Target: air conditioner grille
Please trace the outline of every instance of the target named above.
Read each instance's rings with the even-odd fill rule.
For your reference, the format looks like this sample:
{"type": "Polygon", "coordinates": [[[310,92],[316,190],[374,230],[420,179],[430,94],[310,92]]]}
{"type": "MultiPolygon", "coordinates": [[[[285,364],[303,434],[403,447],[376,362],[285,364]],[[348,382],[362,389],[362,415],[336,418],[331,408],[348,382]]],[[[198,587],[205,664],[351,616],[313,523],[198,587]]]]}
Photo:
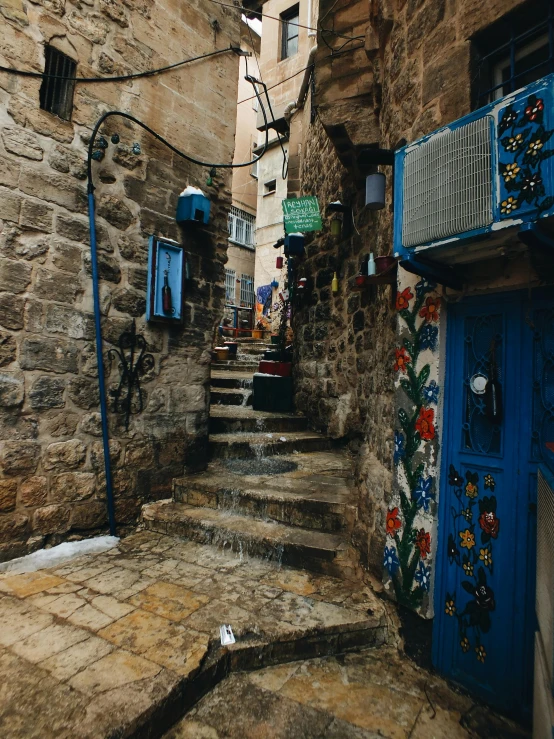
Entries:
{"type": "Polygon", "coordinates": [[[403,243],[405,247],[413,246],[467,232],[492,223],[491,136],[491,116],[487,116],[452,131],[440,133],[406,154],[404,162],[403,203],[403,243]]]}
{"type": "Polygon", "coordinates": [[[547,658],[547,665],[549,682],[554,687],[553,661],[554,653],[554,595],[553,591],[554,587],[554,491],[549,485],[539,468],[538,477],[537,536],[537,570],[536,593],[536,615],[547,658]]]}

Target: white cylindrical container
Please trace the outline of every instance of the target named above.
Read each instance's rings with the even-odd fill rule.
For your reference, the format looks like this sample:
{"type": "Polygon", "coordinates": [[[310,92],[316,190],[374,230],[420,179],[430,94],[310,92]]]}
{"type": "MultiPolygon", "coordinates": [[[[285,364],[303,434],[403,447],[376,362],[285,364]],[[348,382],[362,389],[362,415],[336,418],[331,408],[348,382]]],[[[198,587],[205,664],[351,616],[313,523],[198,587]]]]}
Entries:
{"type": "Polygon", "coordinates": [[[386,177],[384,173],[376,173],[366,176],[366,190],[365,205],[372,210],[382,209],[385,205],[385,193],[386,177]]]}

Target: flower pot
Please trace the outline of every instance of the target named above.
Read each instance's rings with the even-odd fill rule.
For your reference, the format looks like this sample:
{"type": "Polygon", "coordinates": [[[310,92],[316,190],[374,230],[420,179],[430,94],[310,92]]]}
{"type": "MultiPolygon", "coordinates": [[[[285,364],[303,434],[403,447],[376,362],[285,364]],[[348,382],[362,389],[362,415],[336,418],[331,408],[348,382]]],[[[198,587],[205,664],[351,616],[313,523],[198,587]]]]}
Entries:
{"type": "Polygon", "coordinates": [[[262,339],[263,337],[263,330],[253,329],[252,332],[252,338],[257,339],[262,339]]]}
{"type": "Polygon", "coordinates": [[[230,359],[232,359],[236,358],[238,349],[238,343],[234,342],[225,342],[225,346],[228,350],[228,355],[230,359]]]}
{"type": "Polygon", "coordinates": [[[379,256],[375,258],[376,274],[379,274],[393,267],[397,260],[394,256],[379,256]]]}
{"type": "Polygon", "coordinates": [[[218,361],[224,361],[228,360],[229,356],[229,348],[227,347],[215,347],[215,351],[217,356],[218,361]]]}

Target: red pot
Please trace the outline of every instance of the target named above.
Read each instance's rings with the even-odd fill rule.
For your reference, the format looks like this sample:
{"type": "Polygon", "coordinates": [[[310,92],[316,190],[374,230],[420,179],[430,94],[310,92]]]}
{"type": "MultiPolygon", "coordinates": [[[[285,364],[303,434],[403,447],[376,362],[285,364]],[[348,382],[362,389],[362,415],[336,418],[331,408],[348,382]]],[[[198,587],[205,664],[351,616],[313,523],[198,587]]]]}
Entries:
{"type": "Polygon", "coordinates": [[[282,256],[278,256],[276,259],[276,268],[280,269],[283,267],[284,259],[282,256]]]}
{"type": "Polygon", "coordinates": [[[387,270],[393,266],[396,262],[396,258],[392,256],[379,256],[375,258],[376,274],[379,274],[387,270]]]}
{"type": "Polygon", "coordinates": [[[360,287],[364,286],[365,285],[366,277],[365,275],[357,275],[355,278],[355,284],[360,287]]]}

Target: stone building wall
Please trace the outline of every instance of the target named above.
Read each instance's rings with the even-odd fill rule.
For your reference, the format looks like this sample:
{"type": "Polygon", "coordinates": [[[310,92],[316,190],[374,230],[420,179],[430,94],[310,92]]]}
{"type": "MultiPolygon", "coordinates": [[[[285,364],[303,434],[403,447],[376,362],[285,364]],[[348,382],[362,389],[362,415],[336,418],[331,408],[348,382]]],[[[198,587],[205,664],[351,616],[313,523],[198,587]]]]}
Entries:
{"type": "MultiPolygon", "coordinates": [[[[362,209],[364,176],[358,165],[360,152],[370,146],[392,148],[414,140],[471,111],[471,38],[513,9],[524,5],[523,0],[500,0],[487,3],[465,0],[352,0],[335,9],[331,0],[320,0],[319,11],[322,26],[359,39],[343,46],[344,39],[325,37],[336,52],[333,56],[318,34],[319,49],[316,57],[315,92],[311,102],[317,118],[311,125],[305,114],[301,172],[302,194],[317,195],[321,207],[338,198],[353,205],[358,233],[337,241],[331,237],[327,220],[321,233],[307,237],[307,255],[302,268],[314,287],[295,314],[296,368],[296,406],[333,437],[346,439],[355,453],[359,497],[358,520],[354,538],[364,564],[378,577],[382,575],[388,509],[397,505],[398,482],[393,463],[396,408],[394,367],[399,325],[389,286],[352,292],[347,282],[358,270],[362,256],[372,250],[376,256],[392,253],[392,169],[383,167],[388,179],[386,209],[372,214],[362,209]],[[330,287],[334,269],[339,276],[339,292],[333,298],[330,287]]],[[[417,279],[402,273],[399,277],[399,292],[409,287],[414,291],[417,279]]],[[[432,442],[435,465],[438,447],[432,442]]],[[[435,357],[432,377],[438,377],[435,357]]]]}
{"type": "MultiPolygon", "coordinates": [[[[88,535],[107,526],[94,333],[85,172],[86,146],[94,123],[104,111],[115,108],[130,112],[195,158],[231,162],[233,152],[238,64],[236,55],[229,52],[155,77],[117,83],[76,84],[72,120],[67,122],[39,109],[39,80],[0,73],[0,560],[75,535],[88,535]]],[[[156,361],[143,382],[145,412],[133,416],[127,433],[120,414],[109,413],[116,514],[119,531],[136,520],[142,501],[169,496],[172,477],[203,463],[206,448],[211,336],[223,303],[230,183],[229,171],[219,170],[211,187],[206,186],[207,169],[187,163],[133,124],[112,117],[100,133],[120,135],[120,144],[110,144],[103,162],[94,162],[104,354],[135,321],[156,361]],[[145,305],[148,238],[151,234],[181,241],[188,254],[190,276],[185,285],[185,318],[183,326],[145,325],[145,305]],[[188,184],[200,186],[213,202],[209,226],[179,230],[174,218],[178,193],[188,184]],[[141,154],[131,153],[134,142],[141,144],[141,154]]],[[[28,2],[0,0],[0,61],[10,67],[43,72],[45,42],[77,60],[77,76],[111,76],[159,67],[239,43],[240,14],[202,0],[183,3],[136,0],[114,3],[107,0],[28,2]]],[[[119,383],[118,363],[106,361],[108,391],[119,383]]]]}

